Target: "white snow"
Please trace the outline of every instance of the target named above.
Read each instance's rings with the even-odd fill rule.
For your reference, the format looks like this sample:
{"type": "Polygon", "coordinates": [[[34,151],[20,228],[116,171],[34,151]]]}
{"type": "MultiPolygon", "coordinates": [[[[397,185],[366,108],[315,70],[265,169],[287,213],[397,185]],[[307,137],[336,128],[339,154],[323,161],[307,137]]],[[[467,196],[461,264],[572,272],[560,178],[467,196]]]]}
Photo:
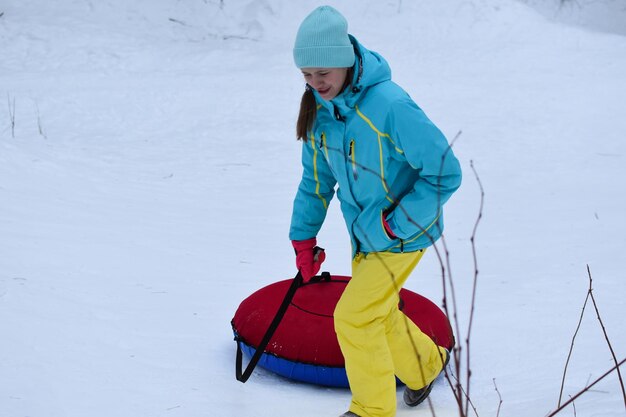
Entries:
{"type": "MultiPolygon", "coordinates": [[[[0,7],[0,417],[336,416],[347,410],[349,391],[293,383],[259,368],[246,385],[235,381],[231,319],[239,303],[256,289],[294,275],[293,254],[287,235],[292,201],[300,174],[300,144],[294,140],[294,124],[303,83],[290,54],[298,23],[319,1],[253,0],[101,0],[6,0],[0,7]]],[[[476,238],[480,274],[471,349],[471,396],[480,416],[496,416],[498,405],[494,377],[503,400],[500,416],[543,416],[556,407],[565,360],[588,288],[587,263],[594,277],[594,294],[619,361],[626,355],[626,330],[624,323],[626,224],[626,41],[626,7],[615,1],[576,2],[562,19],[555,0],[522,3],[511,0],[387,1],[328,1],[347,16],[352,34],[388,59],[396,79],[451,139],[462,130],[454,149],[465,171],[463,186],[447,205],[446,232],[463,334],[466,330],[473,273],[470,239],[478,211],[479,192],[469,164],[473,161],[486,191],[484,214],[476,238]]],[[[593,309],[588,305],[564,386],[566,399],[614,365],[593,309]]],[[[349,242],[336,200],[318,240],[329,256],[323,268],[337,274],[349,274],[349,242]]],[[[615,372],[576,401],[576,416],[620,416],[626,412],[615,372]]],[[[442,295],[439,261],[431,249],[406,286],[440,303],[442,295]]],[[[458,416],[450,389],[442,379],[430,395],[437,417],[458,416]]],[[[400,404],[397,416],[431,416],[427,405],[411,410],[400,404]]]]}

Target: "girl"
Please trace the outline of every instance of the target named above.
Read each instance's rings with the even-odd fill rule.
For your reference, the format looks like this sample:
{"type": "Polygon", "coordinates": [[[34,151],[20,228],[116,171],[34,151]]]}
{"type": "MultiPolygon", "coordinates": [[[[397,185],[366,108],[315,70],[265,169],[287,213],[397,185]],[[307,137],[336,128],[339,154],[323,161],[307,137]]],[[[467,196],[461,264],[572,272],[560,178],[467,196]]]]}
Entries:
{"type": "Polygon", "coordinates": [[[367,49],[348,33],[346,19],[332,7],[322,5],[305,18],[298,31],[293,52],[295,63],[302,73],[307,84],[302,100],[297,126],[297,137],[303,141],[302,153],[303,175],[294,201],[290,235],[296,254],[296,264],[306,282],[318,272],[325,257],[324,250],[316,246],[316,236],[321,227],[337,184],[337,194],[352,243],[352,277],[336,307],[334,314],[335,329],[344,358],[352,395],[349,411],[342,416],[375,417],[394,417],[396,410],[396,376],[406,384],[404,399],[409,406],[415,406],[426,398],[435,379],[445,366],[450,354],[420,331],[399,309],[399,291],[427,248],[439,238],[443,229],[442,206],[460,185],[461,173],[459,164],[442,133],[402,89],[392,81],[388,63],[377,53],[367,49]]]}

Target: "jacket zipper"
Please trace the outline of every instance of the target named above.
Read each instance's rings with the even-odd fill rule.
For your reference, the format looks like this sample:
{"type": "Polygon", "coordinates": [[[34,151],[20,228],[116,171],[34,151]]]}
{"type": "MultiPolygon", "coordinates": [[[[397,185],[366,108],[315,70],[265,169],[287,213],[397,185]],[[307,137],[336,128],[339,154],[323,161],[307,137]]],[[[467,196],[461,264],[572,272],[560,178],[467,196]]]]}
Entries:
{"type": "Polygon", "coordinates": [[[355,146],[354,139],[352,139],[349,146],[349,156],[351,160],[353,176],[354,180],[358,180],[358,175],[356,161],[355,150],[355,146]]]}
{"type": "Polygon", "coordinates": [[[324,153],[328,162],[330,163],[328,152],[327,142],[326,140],[326,136],[324,132],[322,132],[320,142],[321,140],[321,146],[324,153]]]}

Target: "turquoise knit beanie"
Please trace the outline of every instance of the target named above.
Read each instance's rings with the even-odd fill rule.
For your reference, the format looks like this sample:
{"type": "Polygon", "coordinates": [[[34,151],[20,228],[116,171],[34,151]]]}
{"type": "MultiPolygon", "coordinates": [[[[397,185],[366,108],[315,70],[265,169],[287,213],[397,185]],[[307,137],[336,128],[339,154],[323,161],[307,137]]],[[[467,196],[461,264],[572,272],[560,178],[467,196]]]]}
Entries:
{"type": "Polygon", "coordinates": [[[354,50],[347,32],[348,25],[346,19],[335,9],[329,6],[320,6],[308,15],[301,24],[297,34],[293,52],[295,64],[299,68],[339,68],[352,67],[355,61],[354,50]]]}

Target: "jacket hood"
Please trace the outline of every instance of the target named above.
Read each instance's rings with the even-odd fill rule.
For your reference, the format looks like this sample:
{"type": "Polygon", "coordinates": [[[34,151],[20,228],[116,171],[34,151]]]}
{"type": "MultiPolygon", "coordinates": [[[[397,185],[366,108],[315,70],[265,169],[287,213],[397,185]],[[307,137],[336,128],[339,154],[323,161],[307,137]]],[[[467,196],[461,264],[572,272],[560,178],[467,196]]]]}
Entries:
{"type": "Polygon", "coordinates": [[[353,108],[363,94],[372,86],[391,79],[391,70],[386,60],[379,54],[366,48],[358,42],[356,38],[350,35],[350,39],[354,48],[356,57],[353,69],[353,78],[351,83],[341,94],[329,101],[322,99],[313,88],[317,102],[332,112],[333,110],[333,104],[341,110],[345,109],[345,107],[353,108]]]}
{"type": "Polygon", "coordinates": [[[347,95],[347,101],[357,101],[366,89],[377,84],[391,79],[391,70],[388,63],[381,55],[376,52],[369,50],[359,43],[357,39],[350,35],[351,41],[355,49],[356,58],[354,67],[354,75],[350,89],[345,91],[343,95],[347,95]]]}

